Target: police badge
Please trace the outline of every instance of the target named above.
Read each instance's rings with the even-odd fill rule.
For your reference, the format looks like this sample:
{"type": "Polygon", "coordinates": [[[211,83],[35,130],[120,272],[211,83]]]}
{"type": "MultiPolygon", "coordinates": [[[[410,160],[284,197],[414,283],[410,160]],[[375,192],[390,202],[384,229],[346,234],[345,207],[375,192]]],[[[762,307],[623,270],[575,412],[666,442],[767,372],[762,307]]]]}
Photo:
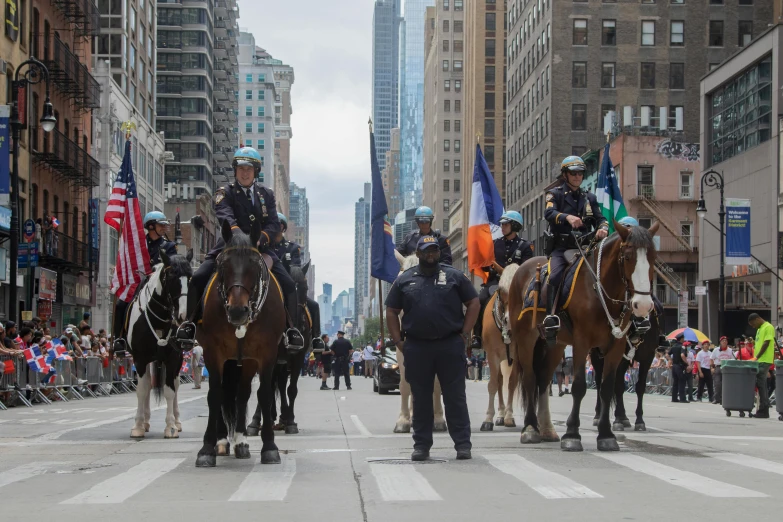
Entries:
{"type": "Polygon", "coordinates": [[[446,276],[445,272],[441,270],[439,273],[438,278],[437,284],[440,285],[446,285],[446,276]]]}
{"type": "Polygon", "coordinates": [[[221,203],[225,196],[225,192],[221,189],[217,191],[216,190],[215,199],[215,205],[217,205],[221,203]]]}

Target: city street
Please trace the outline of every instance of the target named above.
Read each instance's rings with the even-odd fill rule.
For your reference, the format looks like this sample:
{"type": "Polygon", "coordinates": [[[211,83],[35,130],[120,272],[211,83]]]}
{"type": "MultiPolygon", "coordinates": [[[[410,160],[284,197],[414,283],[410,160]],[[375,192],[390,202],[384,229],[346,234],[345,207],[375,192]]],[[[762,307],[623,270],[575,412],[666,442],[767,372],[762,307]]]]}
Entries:
{"type": "MultiPolygon", "coordinates": [[[[0,518],[15,521],[149,520],[175,517],[182,520],[260,520],[374,522],[441,519],[471,520],[532,518],[594,520],[654,520],[703,514],[713,521],[771,517],[783,506],[780,491],[783,469],[783,422],[725,416],[723,409],[707,403],[671,404],[668,397],[646,396],[647,433],[625,431],[620,453],[598,453],[591,421],[595,392],[589,392],[582,412],[584,453],[562,453],[557,443],[520,446],[518,428],[497,428],[491,433],[478,433],[487,405],[486,382],[466,382],[473,429],[473,461],[457,461],[447,434],[438,434],[432,454],[437,461],[413,464],[408,460],[412,446],[410,435],[391,433],[399,408],[399,396],[372,394],[370,379],[354,379],[353,390],[318,391],[319,381],[309,377],[302,379],[297,409],[300,435],[277,434],[283,465],[259,465],[260,438],[251,440],[252,460],[220,457],[216,469],[197,469],[194,464],[206,423],[206,383],[200,391],[185,383],[180,389],[180,406],[183,429],[180,440],[163,440],[162,409],[153,410],[151,430],[143,442],[129,439],[136,399],[129,394],[28,408],[18,407],[0,413],[0,518]]],[[[561,398],[552,397],[553,418],[560,435],[572,400],[569,394],[561,398]]],[[[629,411],[635,408],[635,398],[627,396],[629,411]]],[[[521,408],[517,405],[517,424],[521,424],[521,408]]]]}

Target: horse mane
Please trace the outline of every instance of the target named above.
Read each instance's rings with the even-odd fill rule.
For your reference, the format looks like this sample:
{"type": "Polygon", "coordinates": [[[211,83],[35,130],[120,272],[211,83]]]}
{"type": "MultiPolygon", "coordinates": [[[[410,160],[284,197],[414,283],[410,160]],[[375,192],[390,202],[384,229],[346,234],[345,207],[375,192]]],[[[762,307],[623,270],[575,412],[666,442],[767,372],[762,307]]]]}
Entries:
{"type": "Polygon", "coordinates": [[[243,233],[241,234],[234,234],[230,240],[225,247],[242,248],[253,248],[253,245],[249,235],[243,233]]]}
{"type": "Polygon", "coordinates": [[[631,228],[628,236],[625,242],[628,245],[636,249],[643,248],[649,251],[655,251],[655,245],[653,239],[653,237],[646,228],[639,226],[631,228]]]}
{"type": "Polygon", "coordinates": [[[172,272],[174,277],[192,277],[192,268],[185,256],[179,255],[174,255],[169,258],[170,262],[169,267],[172,272]]]}
{"type": "Polygon", "coordinates": [[[519,269],[519,265],[515,263],[512,263],[505,267],[499,281],[499,288],[503,294],[508,294],[509,290],[515,274],[518,269],[519,269]]]}
{"type": "Polygon", "coordinates": [[[404,259],[401,263],[401,267],[400,271],[403,272],[418,265],[418,258],[415,253],[404,258],[404,259]]]}

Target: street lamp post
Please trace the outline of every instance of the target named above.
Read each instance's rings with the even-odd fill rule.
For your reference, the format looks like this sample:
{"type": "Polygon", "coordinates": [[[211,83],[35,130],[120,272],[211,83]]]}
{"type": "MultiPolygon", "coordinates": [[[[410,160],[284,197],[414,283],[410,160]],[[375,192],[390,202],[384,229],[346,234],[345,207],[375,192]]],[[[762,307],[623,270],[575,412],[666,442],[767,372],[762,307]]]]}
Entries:
{"type": "Polygon", "coordinates": [[[720,241],[720,264],[718,297],[719,301],[719,316],[718,335],[721,336],[721,329],[725,327],[725,285],[724,230],[725,218],[724,193],[724,179],[722,175],[716,171],[712,170],[708,170],[702,174],[701,183],[700,198],[698,202],[696,211],[700,219],[700,228],[702,235],[704,232],[703,222],[707,212],[704,196],[704,186],[719,188],[720,198],[720,204],[718,213],[719,219],[720,241]]]}
{"type": "Polygon", "coordinates": [[[51,132],[56,124],[53,107],[50,100],[50,80],[48,70],[44,64],[34,58],[30,58],[17,67],[12,85],[13,97],[11,120],[13,149],[12,150],[13,158],[11,176],[11,202],[9,276],[9,299],[8,318],[17,322],[17,270],[20,228],[19,221],[19,173],[18,169],[19,143],[22,130],[27,127],[28,112],[27,107],[27,86],[45,81],[46,87],[46,98],[40,123],[45,132],[51,132]],[[22,79],[19,72],[26,68],[22,79]]]}

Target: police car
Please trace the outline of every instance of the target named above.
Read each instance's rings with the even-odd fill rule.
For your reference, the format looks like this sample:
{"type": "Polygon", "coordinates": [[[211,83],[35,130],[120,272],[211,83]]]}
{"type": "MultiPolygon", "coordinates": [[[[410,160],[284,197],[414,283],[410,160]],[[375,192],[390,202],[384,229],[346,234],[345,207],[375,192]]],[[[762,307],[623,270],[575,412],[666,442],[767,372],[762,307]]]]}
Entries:
{"type": "Polygon", "coordinates": [[[380,351],[374,351],[375,361],[375,368],[373,376],[373,391],[382,394],[387,394],[391,391],[399,389],[400,379],[400,374],[396,351],[396,347],[388,347],[385,351],[385,356],[382,357],[380,351]]]}

